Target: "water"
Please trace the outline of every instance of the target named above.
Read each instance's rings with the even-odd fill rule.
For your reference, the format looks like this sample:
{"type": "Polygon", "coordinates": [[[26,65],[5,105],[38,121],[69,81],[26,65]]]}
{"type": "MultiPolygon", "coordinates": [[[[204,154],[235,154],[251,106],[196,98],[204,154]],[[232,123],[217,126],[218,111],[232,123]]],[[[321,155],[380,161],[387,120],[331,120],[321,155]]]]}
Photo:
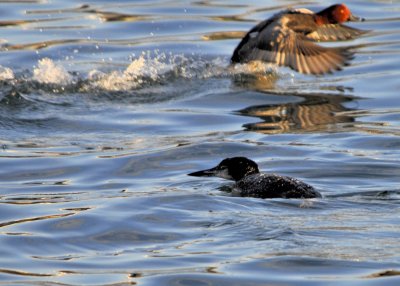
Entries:
{"type": "Polygon", "coordinates": [[[292,1],[92,1],[1,1],[0,114],[1,163],[0,224],[0,284],[12,285],[338,285],[400,285],[400,251],[400,105],[399,92],[400,60],[399,3],[388,1],[350,2],[350,9],[367,20],[351,26],[373,31],[358,39],[343,43],[358,48],[352,65],[337,73],[318,77],[301,75],[288,69],[265,66],[268,74],[262,78],[244,74],[246,67],[228,68],[229,58],[241,35],[256,23],[290,4],[317,10],[330,4],[326,1],[303,4],[292,1]],[[269,200],[233,197],[219,189],[227,182],[217,179],[188,177],[187,173],[213,166],[225,157],[241,155],[259,162],[261,169],[299,178],[319,189],[325,198],[312,200],[269,200]]]}

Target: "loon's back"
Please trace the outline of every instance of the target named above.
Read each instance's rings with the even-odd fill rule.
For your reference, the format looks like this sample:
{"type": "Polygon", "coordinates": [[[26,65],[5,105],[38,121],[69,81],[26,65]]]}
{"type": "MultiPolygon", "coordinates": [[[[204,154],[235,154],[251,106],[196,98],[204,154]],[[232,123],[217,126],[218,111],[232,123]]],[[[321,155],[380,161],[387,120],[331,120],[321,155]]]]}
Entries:
{"type": "Polygon", "coordinates": [[[223,159],[216,167],[187,174],[191,176],[204,177],[215,176],[230,180],[234,180],[236,182],[232,193],[245,197],[268,198],[318,198],[322,195],[311,186],[297,179],[285,176],[281,176],[273,174],[264,173],[260,173],[257,164],[253,161],[245,157],[234,157],[223,159]]]}
{"type": "Polygon", "coordinates": [[[259,173],[247,176],[236,182],[234,189],[239,192],[240,196],[248,197],[265,198],[317,198],[321,197],[320,193],[311,186],[299,180],[290,177],[264,173],[259,173]]]}

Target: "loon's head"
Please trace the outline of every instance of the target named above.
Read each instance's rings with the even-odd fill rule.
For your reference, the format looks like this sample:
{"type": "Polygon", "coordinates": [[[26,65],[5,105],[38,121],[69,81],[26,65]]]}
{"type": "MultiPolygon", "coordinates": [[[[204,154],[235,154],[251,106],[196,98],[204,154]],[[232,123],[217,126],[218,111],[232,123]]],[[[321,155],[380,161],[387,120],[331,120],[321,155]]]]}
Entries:
{"type": "Polygon", "coordinates": [[[187,175],[192,176],[213,176],[222,178],[230,180],[238,181],[247,176],[253,174],[260,173],[257,164],[253,161],[245,157],[233,157],[231,158],[227,158],[221,161],[217,166],[210,169],[194,172],[187,175]]]}

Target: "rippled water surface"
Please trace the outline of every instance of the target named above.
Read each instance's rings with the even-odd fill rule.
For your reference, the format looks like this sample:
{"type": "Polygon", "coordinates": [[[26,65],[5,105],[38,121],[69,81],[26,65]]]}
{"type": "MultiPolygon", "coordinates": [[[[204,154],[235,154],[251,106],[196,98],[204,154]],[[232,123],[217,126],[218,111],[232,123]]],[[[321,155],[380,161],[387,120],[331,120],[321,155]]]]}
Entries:
{"type": "Polygon", "coordinates": [[[0,1],[0,183],[0,284],[11,285],[125,285],[400,285],[400,16],[400,3],[396,1],[352,1],[348,3],[353,12],[367,20],[349,25],[371,31],[357,39],[340,44],[356,48],[355,59],[342,71],[318,77],[302,75],[288,69],[265,65],[263,75],[248,74],[245,66],[229,67],[229,58],[243,34],[259,21],[288,6],[319,10],[332,2],[264,1],[122,1],[67,1],[55,0],[7,1],[0,1]],[[233,197],[219,188],[228,182],[218,179],[188,177],[187,173],[213,166],[229,156],[246,156],[258,162],[261,169],[302,179],[320,190],[324,198],[308,200],[261,199],[233,197]]]}

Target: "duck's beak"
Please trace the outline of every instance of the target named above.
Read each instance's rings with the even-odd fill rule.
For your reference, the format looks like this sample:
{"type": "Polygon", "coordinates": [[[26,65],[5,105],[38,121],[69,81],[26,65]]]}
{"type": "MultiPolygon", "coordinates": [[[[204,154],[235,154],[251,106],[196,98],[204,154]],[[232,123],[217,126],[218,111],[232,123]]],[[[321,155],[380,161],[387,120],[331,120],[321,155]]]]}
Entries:
{"type": "Polygon", "coordinates": [[[216,167],[213,168],[204,170],[203,170],[187,174],[190,176],[203,177],[208,177],[215,176],[216,174],[216,167]]]}
{"type": "Polygon", "coordinates": [[[361,17],[359,17],[353,14],[351,14],[348,20],[349,21],[356,22],[360,22],[365,21],[365,19],[361,17]]]}

